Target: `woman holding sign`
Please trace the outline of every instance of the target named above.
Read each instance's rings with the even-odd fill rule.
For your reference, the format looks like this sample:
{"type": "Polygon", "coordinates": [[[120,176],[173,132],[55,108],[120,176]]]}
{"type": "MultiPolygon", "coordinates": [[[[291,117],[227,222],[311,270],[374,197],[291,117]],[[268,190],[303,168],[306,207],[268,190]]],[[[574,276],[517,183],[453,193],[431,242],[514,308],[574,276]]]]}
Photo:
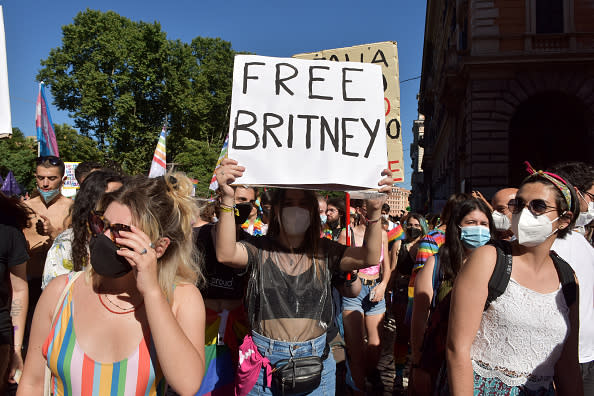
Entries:
{"type": "MultiPolygon", "coordinates": [[[[272,204],[268,234],[264,237],[248,241],[236,242],[233,215],[233,190],[229,185],[242,176],[245,169],[230,159],[225,159],[216,173],[222,196],[221,210],[216,242],[217,257],[219,261],[235,267],[248,267],[251,273],[246,296],[246,304],[252,332],[243,342],[235,394],[283,394],[308,393],[314,395],[335,394],[335,361],[329,355],[326,331],[332,319],[331,275],[337,271],[351,271],[379,261],[381,246],[380,211],[385,198],[372,199],[367,203],[369,223],[364,239],[364,247],[347,247],[319,236],[320,224],[317,198],[311,190],[276,190],[272,204]]],[[[388,191],[392,183],[390,171],[384,170],[383,175],[389,176],[379,181],[380,191],[388,191]]]]}

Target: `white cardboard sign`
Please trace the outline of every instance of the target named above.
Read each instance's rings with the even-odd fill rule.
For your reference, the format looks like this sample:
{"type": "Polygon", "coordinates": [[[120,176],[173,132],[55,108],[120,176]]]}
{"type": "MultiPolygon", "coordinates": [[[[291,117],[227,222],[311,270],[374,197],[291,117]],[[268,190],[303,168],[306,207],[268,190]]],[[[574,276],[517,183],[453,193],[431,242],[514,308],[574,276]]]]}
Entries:
{"type": "Polygon", "coordinates": [[[333,190],[375,189],[387,162],[383,87],[381,67],[374,64],[266,57],[251,55],[236,55],[234,66],[232,100],[229,131],[229,156],[247,168],[239,184],[333,190]]]}

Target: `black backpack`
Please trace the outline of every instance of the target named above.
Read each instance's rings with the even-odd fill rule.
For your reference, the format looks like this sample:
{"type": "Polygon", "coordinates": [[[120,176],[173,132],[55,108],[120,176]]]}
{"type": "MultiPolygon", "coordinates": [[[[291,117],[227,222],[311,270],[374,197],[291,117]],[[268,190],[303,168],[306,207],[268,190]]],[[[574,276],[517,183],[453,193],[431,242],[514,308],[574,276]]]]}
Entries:
{"type": "MultiPolygon", "coordinates": [[[[512,250],[511,245],[508,241],[498,240],[493,240],[488,243],[497,249],[497,259],[496,264],[488,285],[488,296],[483,310],[487,310],[491,303],[504,293],[508,285],[512,269],[512,250]]],[[[553,251],[551,251],[550,255],[554,263],[561,282],[563,294],[568,308],[576,301],[577,289],[574,272],[570,265],[553,251]]]]}

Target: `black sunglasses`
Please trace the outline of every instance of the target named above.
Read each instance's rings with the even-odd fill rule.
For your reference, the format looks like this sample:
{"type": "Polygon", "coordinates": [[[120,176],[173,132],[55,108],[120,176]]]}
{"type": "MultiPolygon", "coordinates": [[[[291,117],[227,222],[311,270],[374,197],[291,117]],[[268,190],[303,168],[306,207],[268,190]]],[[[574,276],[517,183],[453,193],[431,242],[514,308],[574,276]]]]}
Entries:
{"type": "Polygon", "coordinates": [[[530,211],[533,215],[538,216],[543,214],[557,209],[556,207],[547,205],[543,199],[535,199],[527,203],[526,201],[521,198],[511,199],[508,203],[508,208],[512,213],[516,214],[521,212],[526,205],[530,211]],[[552,210],[546,210],[550,208],[552,210]]]}
{"type": "Polygon", "coordinates": [[[89,215],[88,222],[88,228],[90,233],[94,236],[104,233],[108,228],[111,234],[111,238],[114,243],[116,242],[116,238],[120,238],[120,232],[123,231],[130,232],[131,230],[130,226],[125,224],[117,223],[112,224],[104,217],[102,212],[91,211],[89,215]]]}
{"type": "Polygon", "coordinates": [[[594,201],[594,194],[591,193],[587,191],[584,191],[584,195],[585,194],[589,197],[591,201],[594,201]]]}
{"type": "Polygon", "coordinates": [[[63,163],[62,162],[60,158],[55,156],[41,156],[36,158],[36,162],[38,166],[46,162],[50,162],[48,163],[53,166],[58,166],[63,163]]]}

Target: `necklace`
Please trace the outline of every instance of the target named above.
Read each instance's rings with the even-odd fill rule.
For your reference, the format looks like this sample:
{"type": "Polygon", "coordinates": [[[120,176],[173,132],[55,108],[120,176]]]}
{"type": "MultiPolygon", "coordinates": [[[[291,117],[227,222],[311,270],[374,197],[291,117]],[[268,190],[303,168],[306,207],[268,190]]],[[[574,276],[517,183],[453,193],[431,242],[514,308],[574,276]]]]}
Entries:
{"type": "Polygon", "coordinates": [[[130,313],[135,312],[137,308],[141,307],[144,303],[143,299],[137,306],[133,306],[129,309],[125,309],[120,306],[116,303],[112,301],[105,294],[105,296],[108,302],[121,310],[122,311],[116,311],[108,307],[103,300],[100,291],[98,294],[99,300],[104,307],[105,308],[110,312],[114,314],[126,314],[130,313]]]}

